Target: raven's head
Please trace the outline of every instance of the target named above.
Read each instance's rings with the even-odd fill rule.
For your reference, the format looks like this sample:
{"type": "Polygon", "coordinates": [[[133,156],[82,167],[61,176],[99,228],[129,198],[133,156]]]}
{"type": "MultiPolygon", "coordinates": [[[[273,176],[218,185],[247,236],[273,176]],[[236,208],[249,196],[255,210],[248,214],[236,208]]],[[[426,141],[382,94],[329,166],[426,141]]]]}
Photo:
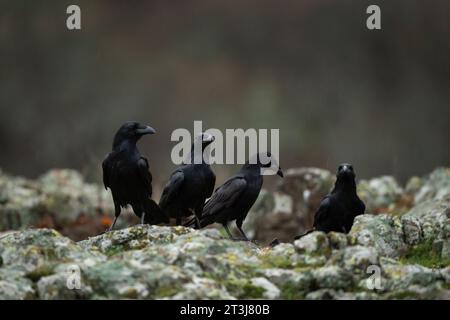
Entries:
{"type": "Polygon", "coordinates": [[[119,145],[124,141],[130,141],[135,143],[144,135],[157,133],[152,127],[145,125],[139,123],[134,121],[128,121],[123,124],[119,129],[116,134],[114,138],[113,147],[119,145]]]}
{"type": "Polygon", "coordinates": [[[204,132],[203,132],[196,136],[192,145],[190,154],[186,163],[192,163],[196,164],[207,163],[209,164],[209,152],[206,154],[204,154],[206,147],[210,145],[215,139],[214,136],[208,133],[204,132]]]}
{"type": "Polygon", "coordinates": [[[263,152],[255,155],[248,161],[246,162],[252,165],[256,165],[260,168],[271,168],[273,171],[274,169],[273,173],[275,173],[275,169],[277,170],[276,173],[278,175],[281,177],[284,177],[283,173],[274,156],[269,152],[263,152]]]}
{"type": "Polygon", "coordinates": [[[339,165],[337,173],[337,178],[338,180],[349,181],[354,181],[355,177],[355,173],[352,165],[347,163],[342,163],[344,164],[339,165]]]}
{"type": "Polygon", "coordinates": [[[196,136],[192,147],[193,149],[194,147],[194,145],[199,146],[201,145],[202,147],[201,151],[203,152],[203,150],[215,140],[214,136],[208,133],[204,132],[203,132],[196,136]]]}

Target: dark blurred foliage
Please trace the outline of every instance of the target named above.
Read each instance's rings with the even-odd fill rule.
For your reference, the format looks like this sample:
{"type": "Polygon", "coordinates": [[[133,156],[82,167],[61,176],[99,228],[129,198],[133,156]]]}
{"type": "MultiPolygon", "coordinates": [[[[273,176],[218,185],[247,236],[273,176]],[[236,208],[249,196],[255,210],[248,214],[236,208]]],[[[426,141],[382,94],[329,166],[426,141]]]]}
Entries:
{"type": "MultiPolygon", "coordinates": [[[[360,178],[391,173],[402,179],[415,174],[424,174],[439,165],[449,165],[450,108],[450,1],[375,1],[382,8],[382,31],[370,31],[365,28],[366,7],[375,2],[367,1],[298,0],[292,1],[263,0],[153,1],[46,1],[2,0],[0,6],[0,168],[15,174],[35,176],[52,167],[71,167],[79,169],[95,181],[100,178],[100,162],[110,149],[113,135],[120,124],[127,120],[138,120],[156,127],[159,134],[142,139],[140,147],[149,160],[156,182],[164,182],[173,166],[170,161],[170,133],[177,127],[193,128],[193,120],[203,120],[205,128],[280,128],[281,167],[316,166],[334,170],[341,161],[353,162],[360,178]],[[82,9],[82,31],[68,31],[65,24],[67,5],[77,3],[82,9]]],[[[218,184],[235,167],[215,165],[219,175],[218,184]]]]}

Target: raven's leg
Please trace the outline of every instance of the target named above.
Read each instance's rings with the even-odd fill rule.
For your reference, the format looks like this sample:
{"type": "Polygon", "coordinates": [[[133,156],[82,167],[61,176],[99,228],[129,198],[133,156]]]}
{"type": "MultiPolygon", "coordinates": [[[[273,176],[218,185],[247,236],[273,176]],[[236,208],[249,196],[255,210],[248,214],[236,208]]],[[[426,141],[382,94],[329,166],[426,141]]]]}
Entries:
{"type": "Polygon", "coordinates": [[[198,208],[197,208],[194,213],[195,217],[195,220],[197,229],[201,229],[200,217],[201,217],[203,209],[202,207],[198,208]]]}
{"type": "Polygon", "coordinates": [[[228,226],[227,223],[224,223],[223,226],[225,229],[230,238],[230,239],[234,239],[234,238],[229,229],[228,230],[228,226]]]}
{"type": "Polygon", "coordinates": [[[118,216],[116,216],[113,222],[110,227],[105,231],[107,232],[112,231],[116,223],[118,216]]]}
{"type": "Polygon", "coordinates": [[[112,231],[121,212],[121,208],[120,205],[116,204],[115,205],[115,218],[113,222],[110,227],[105,231],[107,232],[112,231]]]}
{"type": "Polygon", "coordinates": [[[142,212],[141,219],[141,224],[144,224],[145,222],[145,212],[142,212]]]}
{"type": "Polygon", "coordinates": [[[196,226],[197,229],[201,229],[201,226],[200,221],[198,217],[199,216],[195,216],[196,226]]]}
{"type": "Polygon", "coordinates": [[[236,225],[241,234],[243,235],[244,239],[244,240],[249,241],[248,237],[246,235],[242,229],[242,225],[243,221],[237,220],[236,221],[236,225]]]}

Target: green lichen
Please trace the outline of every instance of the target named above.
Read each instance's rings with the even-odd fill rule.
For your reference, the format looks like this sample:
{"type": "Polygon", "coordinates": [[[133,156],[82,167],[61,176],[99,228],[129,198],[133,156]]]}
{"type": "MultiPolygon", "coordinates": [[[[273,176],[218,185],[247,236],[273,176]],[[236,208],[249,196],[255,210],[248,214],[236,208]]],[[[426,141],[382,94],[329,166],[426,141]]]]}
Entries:
{"type": "Polygon", "coordinates": [[[250,281],[246,279],[230,278],[222,282],[221,282],[231,294],[239,299],[263,299],[264,290],[263,288],[252,285],[250,281]]]}
{"type": "Polygon", "coordinates": [[[173,296],[179,292],[180,292],[181,289],[177,287],[169,286],[161,286],[157,288],[153,294],[154,297],[157,298],[164,298],[173,296]]]}
{"type": "Polygon", "coordinates": [[[124,247],[121,245],[115,245],[110,247],[106,250],[105,254],[110,257],[120,253],[124,251],[124,247]]]}
{"type": "Polygon", "coordinates": [[[262,262],[263,263],[259,266],[263,269],[268,268],[274,268],[291,269],[295,267],[294,263],[291,260],[289,256],[274,255],[264,254],[265,255],[260,255],[259,257],[262,262]]]}
{"type": "Polygon", "coordinates": [[[26,277],[33,281],[33,282],[37,282],[40,278],[51,275],[54,273],[54,266],[46,264],[41,266],[26,274],[26,277]]]}
{"type": "Polygon", "coordinates": [[[450,266],[450,259],[446,259],[441,257],[439,253],[433,250],[433,243],[434,239],[429,239],[413,247],[407,252],[405,256],[400,259],[400,262],[404,264],[418,264],[430,268],[440,268],[450,266]]]}
{"type": "Polygon", "coordinates": [[[280,287],[281,293],[281,298],[287,300],[299,300],[304,299],[304,294],[298,287],[291,283],[288,283],[280,287]]]}

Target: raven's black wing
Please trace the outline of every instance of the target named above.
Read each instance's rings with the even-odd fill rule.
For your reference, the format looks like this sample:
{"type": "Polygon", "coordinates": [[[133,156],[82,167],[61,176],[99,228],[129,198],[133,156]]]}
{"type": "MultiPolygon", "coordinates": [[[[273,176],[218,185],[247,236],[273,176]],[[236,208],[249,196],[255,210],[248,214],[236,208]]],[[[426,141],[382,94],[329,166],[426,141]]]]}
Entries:
{"type": "Polygon", "coordinates": [[[366,207],[363,201],[359,199],[359,210],[358,215],[360,214],[364,214],[365,212],[366,207]]]}
{"type": "Polygon", "coordinates": [[[211,177],[209,180],[209,183],[207,191],[207,193],[206,197],[208,198],[213,194],[216,178],[215,174],[213,173],[212,172],[211,177]]]}
{"type": "Polygon", "coordinates": [[[205,205],[202,217],[213,216],[221,212],[220,211],[233,205],[247,187],[247,183],[243,176],[235,176],[227,181],[215,191],[215,192],[205,205]]]}
{"type": "Polygon", "coordinates": [[[103,182],[105,189],[110,188],[110,184],[109,179],[110,171],[109,154],[107,156],[102,163],[103,177],[103,182]]]}
{"type": "Polygon", "coordinates": [[[147,159],[143,157],[142,157],[138,160],[137,164],[139,172],[139,177],[141,181],[144,185],[146,190],[148,190],[151,197],[152,191],[152,184],[151,186],[152,180],[152,176],[149,170],[149,167],[147,159]]]}
{"type": "Polygon", "coordinates": [[[318,209],[315,214],[313,227],[318,230],[321,230],[326,222],[328,216],[330,212],[331,201],[329,197],[327,195],[322,201],[318,209]]]}
{"type": "Polygon", "coordinates": [[[169,202],[170,203],[176,197],[177,197],[180,191],[182,185],[184,181],[184,174],[182,170],[178,169],[171,176],[163,191],[159,204],[161,208],[165,208],[169,202]]]}

